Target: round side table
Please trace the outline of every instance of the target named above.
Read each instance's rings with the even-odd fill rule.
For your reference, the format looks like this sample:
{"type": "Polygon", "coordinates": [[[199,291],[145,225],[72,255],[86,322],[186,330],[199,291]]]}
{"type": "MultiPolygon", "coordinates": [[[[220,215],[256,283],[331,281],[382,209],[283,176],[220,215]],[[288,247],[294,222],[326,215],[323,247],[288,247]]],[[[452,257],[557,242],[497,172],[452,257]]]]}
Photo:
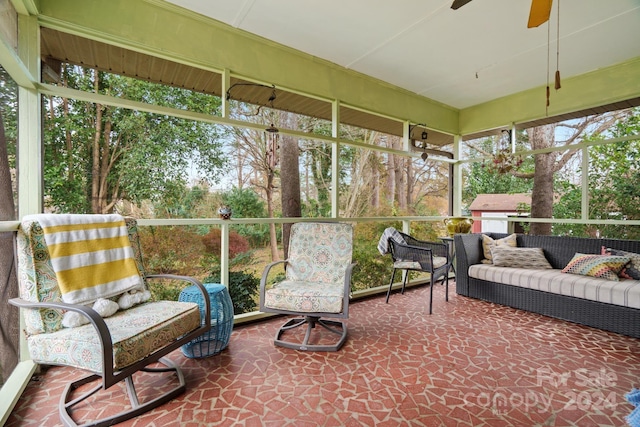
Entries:
{"type": "MultiPolygon", "coordinates": [[[[227,347],[233,327],[234,316],[233,305],[228,290],[224,285],[212,283],[205,283],[204,285],[210,298],[211,308],[210,314],[211,318],[211,329],[207,332],[186,344],[181,347],[182,353],[189,358],[201,358],[211,356],[219,353],[227,347]]],[[[199,305],[202,322],[203,325],[205,322],[204,300],[202,294],[197,286],[191,285],[180,292],[179,301],[188,302],[194,302],[199,305]]]]}

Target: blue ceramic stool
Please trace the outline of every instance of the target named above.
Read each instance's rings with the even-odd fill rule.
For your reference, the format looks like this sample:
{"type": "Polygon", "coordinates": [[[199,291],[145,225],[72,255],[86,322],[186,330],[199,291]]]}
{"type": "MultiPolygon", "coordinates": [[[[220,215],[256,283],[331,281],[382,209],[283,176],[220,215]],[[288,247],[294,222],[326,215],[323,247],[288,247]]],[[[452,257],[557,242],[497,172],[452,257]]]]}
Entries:
{"type": "MultiPolygon", "coordinates": [[[[227,288],[221,284],[205,283],[204,286],[207,290],[210,299],[211,307],[211,327],[210,331],[182,346],[181,349],[184,355],[190,358],[201,358],[211,356],[219,353],[227,347],[233,327],[234,316],[233,305],[227,288]]],[[[205,321],[204,302],[201,292],[197,286],[191,285],[180,292],[179,301],[188,302],[194,302],[199,305],[202,322],[203,325],[205,321]]]]}

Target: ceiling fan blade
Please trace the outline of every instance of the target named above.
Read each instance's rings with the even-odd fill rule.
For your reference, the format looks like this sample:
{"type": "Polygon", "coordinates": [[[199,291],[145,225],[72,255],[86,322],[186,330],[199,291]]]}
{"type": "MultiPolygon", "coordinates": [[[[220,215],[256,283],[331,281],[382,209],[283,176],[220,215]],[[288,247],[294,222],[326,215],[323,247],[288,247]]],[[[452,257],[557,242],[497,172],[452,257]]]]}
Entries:
{"type": "Polygon", "coordinates": [[[538,27],[540,25],[548,21],[550,16],[551,8],[552,4],[552,0],[532,0],[531,5],[530,13],[528,23],[528,28],[538,27]]]}
{"type": "Polygon", "coordinates": [[[456,10],[463,6],[471,1],[472,0],[454,0],[451,7],[452,9],[456,10]]]}

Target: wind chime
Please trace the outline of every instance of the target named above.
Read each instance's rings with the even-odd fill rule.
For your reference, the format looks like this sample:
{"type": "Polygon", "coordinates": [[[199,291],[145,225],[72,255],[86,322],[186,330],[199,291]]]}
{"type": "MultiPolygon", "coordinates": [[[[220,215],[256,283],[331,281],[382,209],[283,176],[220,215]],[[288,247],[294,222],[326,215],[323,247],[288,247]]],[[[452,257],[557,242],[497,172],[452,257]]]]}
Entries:
{"type": "MultiPolygon", "coordinates": [[[[554,80],[554,87],[557,92],[561,87],[561,83],[559,67],[559,48],[560,38],[559,34],[560,18],[560,0],[558,0],[557,7],[557,12],[556,55],[556,68],[554,80]]],[[[550,21],[548,21],[548,30],[547,57],[547,74],[546,97],[546,115],[548,115],[548,109],[550,105],[550,59],[551,55],[550,51],[551,39],[550,40],[551,26],[550,21]]],[[[549,4],[549,9],[551,8],[552,0],[547,0],[549,4]]]]}
{"type": "MultiPolygon", "coordinates": [[[[274,170],[277,164],[278,158],[277,151],[279,147],[278,141],[279,139],[278,135],[279,129],[275,127],[273,123],[271,123],[270,126],[265,129],[267,139],[266,148],[267,163],[270,169],[274,170]]],[[[268,100],[270,108],[273,110],[273,102],[276,98],[276,92],[274,87],[271,95],[268,100]]],[[[270,112],[273,114],[273,111],[270,112]]]]}

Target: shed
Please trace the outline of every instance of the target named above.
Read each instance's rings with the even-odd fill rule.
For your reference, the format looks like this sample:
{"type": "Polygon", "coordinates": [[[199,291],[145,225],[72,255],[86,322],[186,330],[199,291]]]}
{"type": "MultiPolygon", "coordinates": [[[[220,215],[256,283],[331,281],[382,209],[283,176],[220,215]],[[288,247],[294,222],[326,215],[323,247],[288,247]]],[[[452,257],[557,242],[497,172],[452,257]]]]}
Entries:
{"type": "MultiPolygon", "coordinates": [[[[520,204],[524,204],[531,205],[531,195],[526,193],[516,193],[514,194],[478,194],[476,198],[471,204],[469,209],[474,220],[472,232],[476,233],[483,232],[500,232],[505,233],[509,231],[508,223],[504,221],[494,220],[484,220],[478,219],[484,216],[491,217],[505,217],[519,215],[518,208],[520,204]]],[[[517,227],[520,224],[516,224],[516,233],[523,231],[517,227]]]]}

